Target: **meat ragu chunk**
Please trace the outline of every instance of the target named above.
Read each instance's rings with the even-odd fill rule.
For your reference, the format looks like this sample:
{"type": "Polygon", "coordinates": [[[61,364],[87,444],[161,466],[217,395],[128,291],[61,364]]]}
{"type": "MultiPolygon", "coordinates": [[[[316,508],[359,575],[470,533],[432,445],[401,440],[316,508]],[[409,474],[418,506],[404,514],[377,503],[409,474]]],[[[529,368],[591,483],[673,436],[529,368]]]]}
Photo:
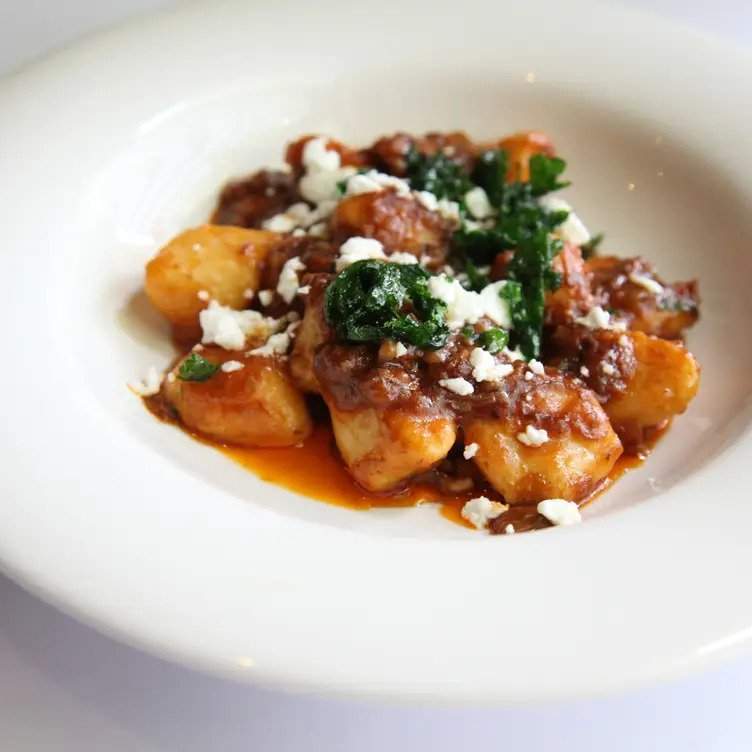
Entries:
{"type": "Polygon", "coordinates": [[[370,149],[371,161],[380,169],[393,175],[404,176],[407,171],[407,156],[411,149],[415,149],[418,153],[429,156],[442,152],[469,172],[473,168],[477,147],[464,132],[437,133],[433,132],[417,138],[405,133],[399,133],[378,139],[370,149]]]}
{"type": "Polygon", "coordinates": [[[430,211],[411,196],[401,196],[392,191],[382,191],[348,197],[339,203],[331,220],[332,237],[335,244],[340,244],[351,237],[358,236],[378,239],[387,251],[400,251],[410,253],[417,257],[426,256],[428,265],[439,266],[445,262],[453,225],[436,212],[430,211]]]}
{"type": "Polygon", "coordinates": [[[669,339],[679,339],[684,331],[695,323],[699,314],[699,293],[696,281],[667,284],[657,277],[651,264],[640,257],[625,259],[609,256],[590,258],[585,267],[591,279],[591,289],[598,304],[605,308],[616,311],[629,320],[630,329],[669,339]]]}
{"type": "Polygon", "coordinates": [[[229,183],[221,192],[218,204],[212,216],[211,222],[218,225],[230,225],[249,228],[261,228],[264,221],[281,212],[297,200],[297,190],[293,176],[288,173],[280,171],[262,170],[246,178],[229,183]]]}

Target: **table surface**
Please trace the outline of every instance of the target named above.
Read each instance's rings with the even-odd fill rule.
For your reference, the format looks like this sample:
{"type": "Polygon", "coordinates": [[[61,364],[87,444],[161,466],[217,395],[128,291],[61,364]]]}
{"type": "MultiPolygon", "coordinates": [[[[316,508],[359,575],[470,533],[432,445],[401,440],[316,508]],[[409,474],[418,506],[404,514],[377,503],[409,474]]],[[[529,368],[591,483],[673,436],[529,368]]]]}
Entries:
{"type": "MultiPolygon", "coordinates": [[[[406,708],[286,694],[232,684],[164,662],[114,642],[46,605],[0,575],[0,751],[17,752],[44,750],[87,752],[205,752],[320,750],[358,752],[410,749],[414,752],[504,747],[519,752],[531,750],[615,752],[659,749],[663,752],[733,752],[752,749],[752,725],[748,721],[752,683],[752,657],[684,681],[599,700],[497,709],[406,708]]],[[[70,0],[56,5],[44,0],[0,0],[0,74],[88,31],[119,20],[135,12],[168,6],[167,0],[70,0]]],[[[752,6],[741,0],[631,0],[635,4],[747,46],[752,46],[752,6]]]]}

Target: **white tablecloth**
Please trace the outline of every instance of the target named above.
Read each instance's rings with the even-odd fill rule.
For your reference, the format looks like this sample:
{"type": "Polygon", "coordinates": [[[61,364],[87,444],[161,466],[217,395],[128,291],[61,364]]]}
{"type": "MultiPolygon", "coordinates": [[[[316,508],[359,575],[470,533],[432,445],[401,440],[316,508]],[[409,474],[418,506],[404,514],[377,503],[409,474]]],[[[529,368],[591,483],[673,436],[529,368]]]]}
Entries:
{"type": "MultiPolygon", "coordinates": [[[[320,750],[324,752],[444,751],[505,749],[517,752],[626,752],[656,750],[663,752],[752,751],[752,658],[694,678],[617,697],[556,705],[497,709],[400,708],[285,694],[231,684],[170,665],[114,642],[81,625],[29,595],[0,575],[0,752],[74,752],[247,752],[320,750]]],[[[164,0],[23,0],[0,0],[0,73],[93,28],[124,18],[132,12],[168,5],[164,0]]],[[[653,10],[752,47],[752,5],[742,0],[631,0],[633,4],[653,10]]]]}

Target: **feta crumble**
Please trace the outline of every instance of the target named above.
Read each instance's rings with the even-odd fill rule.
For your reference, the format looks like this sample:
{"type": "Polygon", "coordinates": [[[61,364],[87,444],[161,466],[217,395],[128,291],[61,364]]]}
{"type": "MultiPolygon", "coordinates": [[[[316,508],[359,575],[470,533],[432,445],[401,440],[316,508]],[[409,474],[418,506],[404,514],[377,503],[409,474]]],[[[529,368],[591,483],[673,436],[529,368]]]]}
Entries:
{"type": "Polygon", "coordinates": [[[305,286],[300,286],[297,291],[298,296],[299,295],[306,295],[310,293],[311,287],[310,285],[303,285],[305,286]]]}
{"type": "Polygon", "coordinates": [[[127,386],[136,394],[143,397],[153,396],[159,392],[164,376],[155,366],[150,366],[144,378],[138,381],[129,382],[127,386]]]}
{"type": "Polygon", "coordinates": [[[305,266],[299,257],[293,257],[286,261],[281,270],[276,290],[286,303],[291,303],[298,291],[299,285],[298,272],[305,270],[305,266]]]}
{"type": "Polygon", "coordinates": [[[252,300],[255,296],[255,292],[252,288],[248,288],[244,290],[243,295],[244,299],[248,300],[252,300]]]}
{"type": "Polygon", "coordinates": [[[221,366],[221,370],[226,373],[230,373],[241,370],[245,367],[244,363],[236,360],[229,360],[224,362],[221,366]]]}
{"type": "Polygon", "coordinates": [[[545,369],[543,363],[535,359],[529,360],[528,367],[533,374],[541,376],[545,375],[545,369]]]}
{"type": "Polygon", "coordinates": [[[199,319],[203,334],[201,340],[203,344],[216,344],[228,350],[239,350],[244,348],[246,337],[251,334],[266,333],[273,330],[277,322],[273,319],[264,316],[257,311],[246,310],[238,311],[221,305],[216,301],[212,301],[209,306],[200,312],[199,319]]]}
{"type": "Polygon", "coordinates": [[[480,383],[484,381],[495,382],[499,381],[513,372],[514,368],[510,363],[498,363],[491,353],[481,348],[475,347],[471,352],[469,359],[474,368],[472,374],[474,380],[480,383]]]}
{"type": "Polygon", "coordinates": [[[590,370],[584,365],[580,367],[580,373],[583,377],[587,377],[586,378],[590,376],[590,370]]]}
{"type": "Polygon", "coordinates": [[[339,272],[358,261],[369,259],[387,261],[400,264],[418,264],[417,256],[402,252],[395,252],[388,256],[384,252],[382,243],[375,239],[356,236],[350,238],[341,245],[339,255],[336,261],[336,271],[339,272]]]}
{"type": "Polygon", "coordinates": [[[438,382],[440,386],[460,396],[466,396],[471,394],[475,391],[473,385],[465,379],[460,377],[455,378],[441,379],[438,382]]]}
{"type": "Polygon", "coordinates": [[[508,535],[515,533],[515,529],[513,524],[510,523],[506,525],[504,533],[508,535]]]}
{"type": "Polygon", "coordinates": [[[657,296],[662,295],[664,290],[663,286],[655,280],[645,275],[638,274],[633,272],[629,274],[629,280],[633,283],[641,287],[657,296]]]}
{"type": "Polygon", "coordinates": [[[487,317],[497,324],[507,329],[511,328],[511,318],[507,302],[501,298],[500,291],[507,282],[501,281],[492,283],[479,292],[466,290],[457,279],[451,279],[444,273],[430,277],[428,282],[430,294],[447,304],[446,318],[448,326],[453,329],[459,329],[466,325],[477,323],[480,318],[487,317]]]}
{"type": "Polygon", "coordinates": [[[312,203],[317,204],[338,200],[338,183],[352,176],[357,171],[352,167],[341,167],[341,160],[338,151],[327,149],[327,138],[319,137],[309,140],[304,147],[302,157],[303,164],[306,170],[299,182],[298,187],[301,196],[312,203]]]}
{"type": "Polygon", "coordinates": [[[614,376],[617,372],[616,368],[612,364],[608,362],[604,362],[601,366],[602,372],[608,376],[614,376]]]}
{"type": "Polygon", "coordinates": [[[408,353],[408,348],[401,342],[397,342],[395,346],[395,357],[399,358],[403,356],[408,353]]]}
{"type": "Polygon", "coordinates": [[[572,525],[581,521],[581,515],[576,503],[562,499],[548,499],[538,503],[537,508],[538,513],[545,517],[548,521],[555,525],[560,526],[572,525]]]}
{"type": "Polygon", "coordinates": [[[483,188],[478,186],[465,193],[464,200],[469,212],[477,219],[481,220],[486,218],[493,212],[487,193],[483,188]]]}
{"type": "Polygon", "coordinates": [[[470,500],[463,505],[461,512],[462,517],[467,520],[478,529],[482,529],[488,526],[489,521],[499,516],[508,510],[508,506],[499,502],[492,501],[485,496],[481,496],[470,500]]]}
{"type": "Polygon", "coordinates": [[[567,219],[554,230],[564,241],[577,246],[582,246],[590,241],[591,236],[584,224],[574,212],[570,204],[562,199],[555,196],[546,195],[538,199],[538,203],[545,209],[552,212],[565,211],[569,212],[567,219]]]}
{"type": "Polygon", "coordinates": [[[199,290],[197,294],[197,298],[202,301],[207,302],[210,300],[210,295],[208,291],[206,290],[199,290]]]}
{"type": "Polygon", "coordinates": [[[549,435],[545,429],[539,429],[531,425],[527,425],[525,431],[517,434],[517,441],[527,446],[535,448],[539,447],[549,441],[549,435]]]}
{"type": "Polygon", "coordinates": [[[274,292],[271,290],[261,290],[258,294],[259,301],[262,306],[266,307],[270,305],[273,300],[274,296],[274,292]]]}
{"type": "Polygon", "coordinates": [[[434,193],[427,191],[415,191],[415,197],[422,206],[430,211],[438,211],[438,199],[434,193]]]}
{"type": "Polygon", "coordinates": [[[574,322],[590,329],[609,329],[618,331],[622,331],[626,329],[626,324],[623,322],[613,321],[611,315],[600,306],[595,306],[590,309],[586,315],[576,318],[574,322]]]}
{"type": "Polygon", "coordinates": [[[373,192],[379,192],[386,189],[391,188],[399,195],[410,195],[410,189],[409,183],[403,179],[374,170],[370,170],[366,172],[354,175],[347,180],[345,195],[349,196],[373,192]]]}
{"type": "Polygon", "coordinates": [[[272,357],[275,355],[282,355],[286,354],[289,348],[291,340],[289,330],[271,335],[267,340],[265,344],[249,351],[246,355],[256,355],[264,357],[272,357]]]}
{"type": "Polygon", "coordinates": [[[478,443],[474,442],[469,444],[464,447],[463,455],[464,459],[469,460],[475,457],[480,447],[478,443]]]}

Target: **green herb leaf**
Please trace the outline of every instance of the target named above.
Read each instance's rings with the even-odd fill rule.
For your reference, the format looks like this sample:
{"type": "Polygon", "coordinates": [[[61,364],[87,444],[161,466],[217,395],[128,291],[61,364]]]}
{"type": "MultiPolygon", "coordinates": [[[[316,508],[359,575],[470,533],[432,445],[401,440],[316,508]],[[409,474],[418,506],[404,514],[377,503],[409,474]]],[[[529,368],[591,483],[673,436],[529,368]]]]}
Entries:
{"type": "Polygon", "coordinates": [[[509,334],[506,330],[499,328],[491,328],[481,333],[477,339],[477,345],[489,351],[492,355],[502,350],[507,344],[509,340],[509,334]]]}
{"type": "Polygon", "coordinates": [[[507,188],[506,177],[508,161],[506,151],[500,149],[484,151],[478,158],[472,176],[474,182],[485,190],[491,204],[497,207],[501,206],[504,201],[505,192],[507,188]]]}
{"type": "Polygon", "coordinates": [[[182,380],[187,381],[202,382],[207,380],[215,374],[219,370],[220,366],[207,360],[197,353],[193,352],[181,363],[178,373],[178,377],[182,380]]]}
{"type": "Polygon", "coordinates": [[[530,173],[530,184],[532,188],[533,195],[538,196],[566,187],[571,184],[569,181],[559,181],[559,177],[566,168],[566,161],[557,157],[549,157],[543,154],[537,154],[532,156],[529,163],[530,173]]]}
{"type": "Polygon", "coordinates": [[[439,199],[444,198],[455,201],[464,206],[463,200],[465,195],[473,186],[468,176],[461,166],[452,160],[442,152],[429,156],[422,154],[413,147],[408,153],[406,158],[407,170],[407,177],[413,190],[429,191],[439,199]]]}
{"type": "Polygon", "coordinates": [[[403,265],[364,259],[355,263],[340,273],[326,290],[325,313],[328,323],[333,326],[339,338],[351,342],[377,342],[390,338],[417,346],[434,349],[444,345],[449,333],[445,321],[446,305],[430,295],[428,287],[429,274],[417,264],[403,265]]]}
{"type": "Polygon", "coordinates": [[[468,281],[467,285],[470,290],[477,291],[481,290],[490,283],[488,275],[480,271],[480,269],[470,259],[466,258],[464,264],[465,273],[466,273],[468,281]]]}

